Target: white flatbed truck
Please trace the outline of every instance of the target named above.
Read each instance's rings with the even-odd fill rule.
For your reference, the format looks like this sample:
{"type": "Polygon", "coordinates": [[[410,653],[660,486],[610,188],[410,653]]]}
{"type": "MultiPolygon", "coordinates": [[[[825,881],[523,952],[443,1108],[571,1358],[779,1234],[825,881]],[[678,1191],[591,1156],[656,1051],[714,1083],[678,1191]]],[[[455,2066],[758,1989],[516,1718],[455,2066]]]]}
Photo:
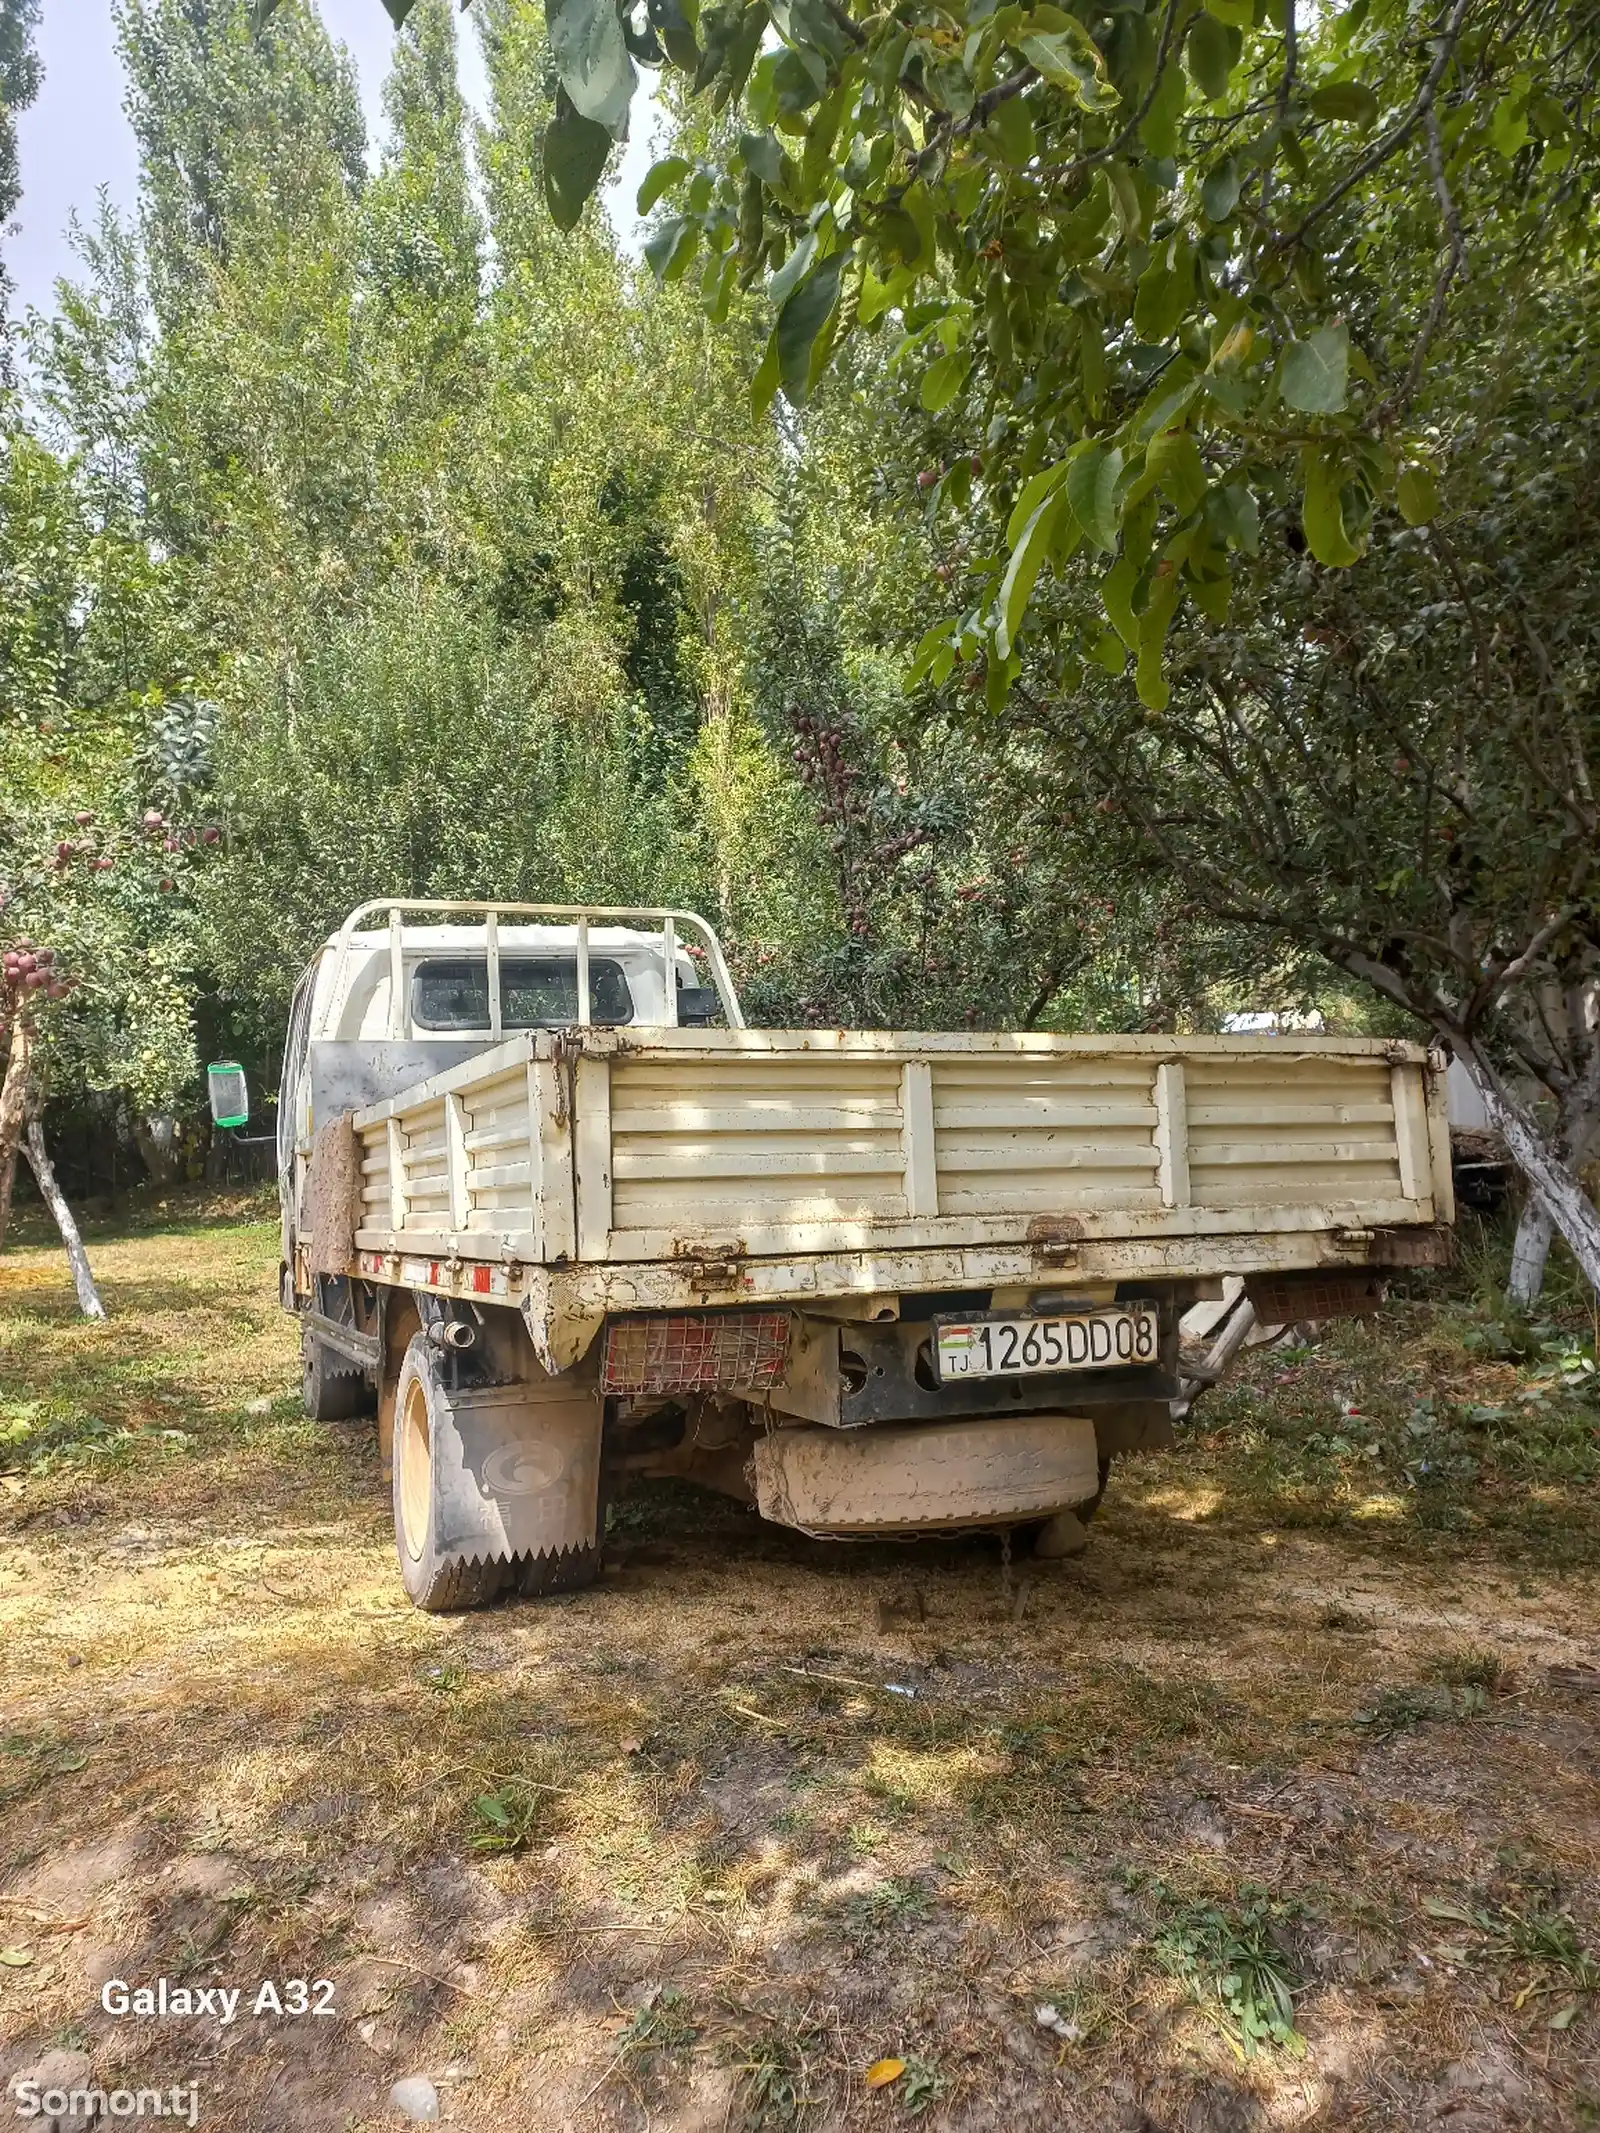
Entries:
{"type": "Polygon", "coordinates": [[[733,1493],[773,1519],[815,1534],[915,1533],[977,1527],[1032,1532],[1047,1551],[1098,1502],[1113,1457],[1170,1443],[1180,1313],[1242,1275],[1263,1320],[1320,1319],[1373,1306],[1386,1267],[1444,1263],[1453,1215],[1444,1061],[1413,1043],[1323,1036],[1121,1037],[746,1028],[716,936],[692,913],[383,900],[360,907],[321,951],[295,994],[279,1108],[283,1304],[301,1319],[307,1408],[325,1419],[376,1408],[405,1589],[430,1611],[574,1587],[598,1570],[608,1491],[629,1474],[676,1474],[733,1493]]]}

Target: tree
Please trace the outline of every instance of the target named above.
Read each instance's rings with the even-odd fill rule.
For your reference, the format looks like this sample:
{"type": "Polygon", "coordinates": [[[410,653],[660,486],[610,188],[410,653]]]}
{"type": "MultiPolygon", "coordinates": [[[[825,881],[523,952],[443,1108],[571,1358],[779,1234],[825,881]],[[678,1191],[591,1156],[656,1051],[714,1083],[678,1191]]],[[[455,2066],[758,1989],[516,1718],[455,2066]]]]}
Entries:
{"type": "Polygon", "coordinates": [[[1578,1174],[1600,1131],[1600,814],[1600,613],[1595,570],[1600,399],[1592,370],[1595,278],[1495,254],[1486,230],[1472,309],[1477,345],[1427,401],[1448,467],[1447,502],[1425,529],[1383,513],[1374,526],[1372,555],[1350,572],[1331,572],[1284,541],[1293,528],[1271,520],[1225,626],[1174,638],[1172,704],[1155,720],[1107,677],[1069,698],[1042,687],[1014,711],[1014,731],[1031,737],[1069,803],[1100,818],[1107,866],[1137,876],[1155,868],[1182,879],[1213,916],[1307,945],[1442,1036],[1467,1067],[1531,1187],[1513,1286],[1523,1303],[1535,1294],[1553,1221],[1592,1281],[1600,1281],[1600,1224],[1578,1174]]]}
{"type": "MultiPolygon", "coordinates": [[[[555,221],[572,227],[629,122],[639,62],[674,68],[717,109],[739,113],[700,156],[671,155],[645,181],[640,207],[673,202],[647,249],[663,279],[697,273],[707,309],[721,314],[734,281],[765,281],[775,320],[753,391],[803,404],[848,336],[890,320],[931,412],[962,408],[990,498],[1010,520],[985,598],[954,636],[985,644],[992,699],[1002,699],[1039,570],[1083,547],[1101,556],[1104,618],[1134,621],[1144,700],[1164,701],[1160,648],[1182,600],[1215,613],[1257,518],[1257,490],[1296,486],[1312,552],[1335,567],[1357,559],[1378,502],[1426,495],[1426,456],[1406,409],[1464,265],[1463,217],[1477,195],[1532,197],[1571,226],[1578,221],[1593,29],[1579,7],[1447,0],[1422,35],[1405,0],[1357,0],[1334,19],[1301,24],[1291,0],[1171,0],[1105,14],[1047,4],[855,11],[842,0],[731,0],[691,17],[673,1],[563,0],[549,10],[550,54],[561,88],[541,140],[546,194],[555,221]],[[1358,219],[1380,190],[1439,263],[1401,345],[1374,352],[1353,332],[1345,300],[1363,270],[1358,219]]],[[[1112,656],[1103,624],[1076,649],[1112,656]]]]}
{"type": "MultiPolygon", "coordinates": [[[[39,12],[39,0],[0,0],[0,231],[8,227],[22,194],[15,115],[34,101],[42,74],[32,39],[39,12]]],[[[11,294],[10,276],[0,262],[0,330],[6,326],[11,294]]],[[[0,384],[10,384],[11,377],[9,338],[0,341],[0,384]]]]}
{"type": "MultiPolygon", "coordinates": [[[[1535,576],[1509,580],[1490,542],[1461,567],[1458,523],[1485,512],[1473,486],[1484,454],[1508,478],[1496,428],[1529,380],[1516,332],[1493,332],[1496,305],[1545,345],[1543,306],[1587,287],[1595,24],[1580,7],[1444,4],[1420,37],[1410,9],[1374,0],[1301,24],[1291,0],[1184,0],[1106,15],[1047,7],[863,14],[826,0],[772,9],[779,45],[762,52],[766,7],[710,10],[694,30],[663,8],[646,29],[606,0],[565,0],[550,26],[565,97],[544,144],[557,220],[584,142],[625,125],[637,57],[666,59],[741,118],[708,153],[658,163],[640,198],[671,203],[648,248],[664,280],[695,273],[713,310],[731,272],[765,283],[775,322],[753,393],[804,404],[852,335],[886,327],[934,432],[930,504],[961,525],[967,609],[925,633],[913,671],[940,687],[964,664],[998,713],[1015,685],[1060,708],[1132,660],[1138,707],[1111,691],[1129,736],[1174,705],[1168,643],[1176,622],[1233,720],[1249,721],[1286,671],[1273,711],[1295,732],[1287,762],[1182,713],[1146,738],[1145,756],[1204,784],[1222,753],[1235,783],[1183,848],[1217,916],[1316,947],[1458,1046],[1544,1207],[1600,1283],[1600,1223],[1576,1180],[1593,1100],[1594,944],[1589,918],[1592,579],[1572,584],[1556,660],[1532,650],[1535,576]],[[1395,694],[1380,712],[1370,676],[1407,617],[1349,592],[1337,627],[1365,681],[1330,720],[1323,677],[1286,664],[1281,639],[1325,574],[1356,567],[1377,535],[1388,565],[1395,515],[1423,539],[1409,617],[1449,615],[1470,667],[1440,659],[1403,698],[1406,718],[1436,744],[1442,685],[1482,690],[1494,711],[1455,747],[1426,757],[1394,742],[1395,694]],[[1433,846],[1446,793],[1485,839],[1485,807],[1529,809],[1527,852],[1441,864],[1433,846]],[[1389,760],[1430,761],[1424,826],[1368,823],[1385,749],[1389,760]],[[1222,840],[1274,831],[1273,802],[1288,793],[1269,895],[1222,840]],[[1309,564],[1258,601],[1263,524],[1309,564]],[[1253,664],[1236,669],[1235,584],[1252,597],[1253,664]],[[1541,1119],[1506,1074],[1513,1061],[1550,1091],[1555,1115],[1541,1119]],[[1374,874],[1372,852],[1404,848],[1405,865],[1374,874]],[[1473,368],[1488,333],[1499,362],[1473,368]]],[[[1164,803],[1138,783],[1146,851],[1178,865],[1164,803]]],[[[1538,552],[1525,520],[1546,497],[1517,482],[1495,528],[1538,552]]],[[[1565,428],[1545,462],[1556,473],[1591,411],[1562,374],[1565,428]]],[[[1062,749],[1094,768],[1076,730],[1062,749]]]]}

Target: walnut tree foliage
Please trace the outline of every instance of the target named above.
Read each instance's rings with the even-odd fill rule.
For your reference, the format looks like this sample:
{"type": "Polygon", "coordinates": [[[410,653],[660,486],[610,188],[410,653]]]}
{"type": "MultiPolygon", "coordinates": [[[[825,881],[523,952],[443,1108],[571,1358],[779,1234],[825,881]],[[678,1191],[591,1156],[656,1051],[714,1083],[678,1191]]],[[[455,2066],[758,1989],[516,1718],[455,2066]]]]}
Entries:
{"type": "Polygon", "coordinates": [[[710,153],[658,162],[639,194],[642,212],[664,205],[646,252],[664,280],[694,276],[709,314],[725,317],[738,287],[764,290],[774,318],[752,392],[804,404],[850,335],[886,331],[956,444],[941,478],[957,508],[978,488],[990,519],[990,567],[979,598],[923,646],[927,666],[978,659],[996,704],[1015,675],[1039,574],[1080,552],[1100,583],[1099,608],[1062,642],[1062,659],[1132,660],[1146,705],[1167,701],[1162,647],[1181,607],[1221,621],[1239,559],[1256,548],[1262,509],[1293,496],[1313,555],[1338,568],[1365,552],[1375,511],[1394,502],[1413,524],[1432,517],[1438,468],[1410,407],[1466,256],[1464,228],[1485,202],[1575,224],[1586,214],[1593,29],[1581,5],[1505,0],[1355,0],[1339,12],[1297,11],[1296,0],[1169,0],[1077,8],[906,0],[888,9],[832,0],[555,0],[548,10],[550,57],[561,87],[541,144],[548,202],[558,224],[572,226],[629,123],[642,67],[661,67],[725,117],[710,153]],[[1373,275],[1397,235],[1437,267],[1398,314],[1373,275]]]}

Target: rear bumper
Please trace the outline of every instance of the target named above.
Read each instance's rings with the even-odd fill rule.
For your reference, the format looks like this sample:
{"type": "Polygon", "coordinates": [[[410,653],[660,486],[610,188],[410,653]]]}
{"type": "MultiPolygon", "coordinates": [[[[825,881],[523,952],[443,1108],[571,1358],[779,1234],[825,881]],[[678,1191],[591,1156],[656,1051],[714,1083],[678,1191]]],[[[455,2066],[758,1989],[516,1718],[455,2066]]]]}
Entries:
{"type": "Polygon", "coordinates": [[[508,1256],[475,1257],[491,1240],[445,1233],[381,1247],[371,1231],[360,1235],[353,1272],[365,1279],[518,1307],[544,1367],[559,1373],[583,1356],[610,1315],[731,1307],[806,1306],[874,1296],[1039,1286],[1071,1290],[1143,1282],[1161,1284],[1235,1275],[1357,1268],[1394,1263],[1399,1241],[1430,1264],[1448,1252],[1448,1233],[1430,1225],[1416,1231],[1279,1226],[1233,1214],[1204,1232],[1177,1236],[1088,1236],[1070,1246],[1047,1242],[892,1250],[824,1251],[787,1257],[593,1262],[541,1267],[508,1256]]]}

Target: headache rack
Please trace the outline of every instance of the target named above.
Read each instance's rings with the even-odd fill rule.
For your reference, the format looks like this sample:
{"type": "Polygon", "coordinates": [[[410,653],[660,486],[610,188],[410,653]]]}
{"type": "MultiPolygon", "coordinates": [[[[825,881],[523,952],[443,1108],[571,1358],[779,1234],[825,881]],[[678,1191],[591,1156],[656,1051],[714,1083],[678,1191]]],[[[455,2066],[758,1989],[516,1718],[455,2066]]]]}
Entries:
{"type": "Polygon", "coordinates": [[[487,982],[491,1036],[502,1036],[499,973],[501,922],[549,922],[572,925],[577,967],[578,1011],[575,1026],[592,1026],[590,927],[597,922],[661,933],[666,1027],[677,1027],[676,986],[671,982],[682,932],[693,936],[705,956],[728,1028],[740,1029],[746,1025],[720,945],[709,923],[693,912],[653,907],[577,906],[419,898],[377,898],[359,906],[347,917],[334,943],[335,969],[327,997],[332,1004],[341,999],[347,961],[357,934],[381,929],[371,921],[386,922],[391,970],[389,1035],[396,1040],[406,1035],[406,999],[404,981],[405,915],[425,914],[433,921],[463,919],[482,923],[488,965],[487,982]]]}

